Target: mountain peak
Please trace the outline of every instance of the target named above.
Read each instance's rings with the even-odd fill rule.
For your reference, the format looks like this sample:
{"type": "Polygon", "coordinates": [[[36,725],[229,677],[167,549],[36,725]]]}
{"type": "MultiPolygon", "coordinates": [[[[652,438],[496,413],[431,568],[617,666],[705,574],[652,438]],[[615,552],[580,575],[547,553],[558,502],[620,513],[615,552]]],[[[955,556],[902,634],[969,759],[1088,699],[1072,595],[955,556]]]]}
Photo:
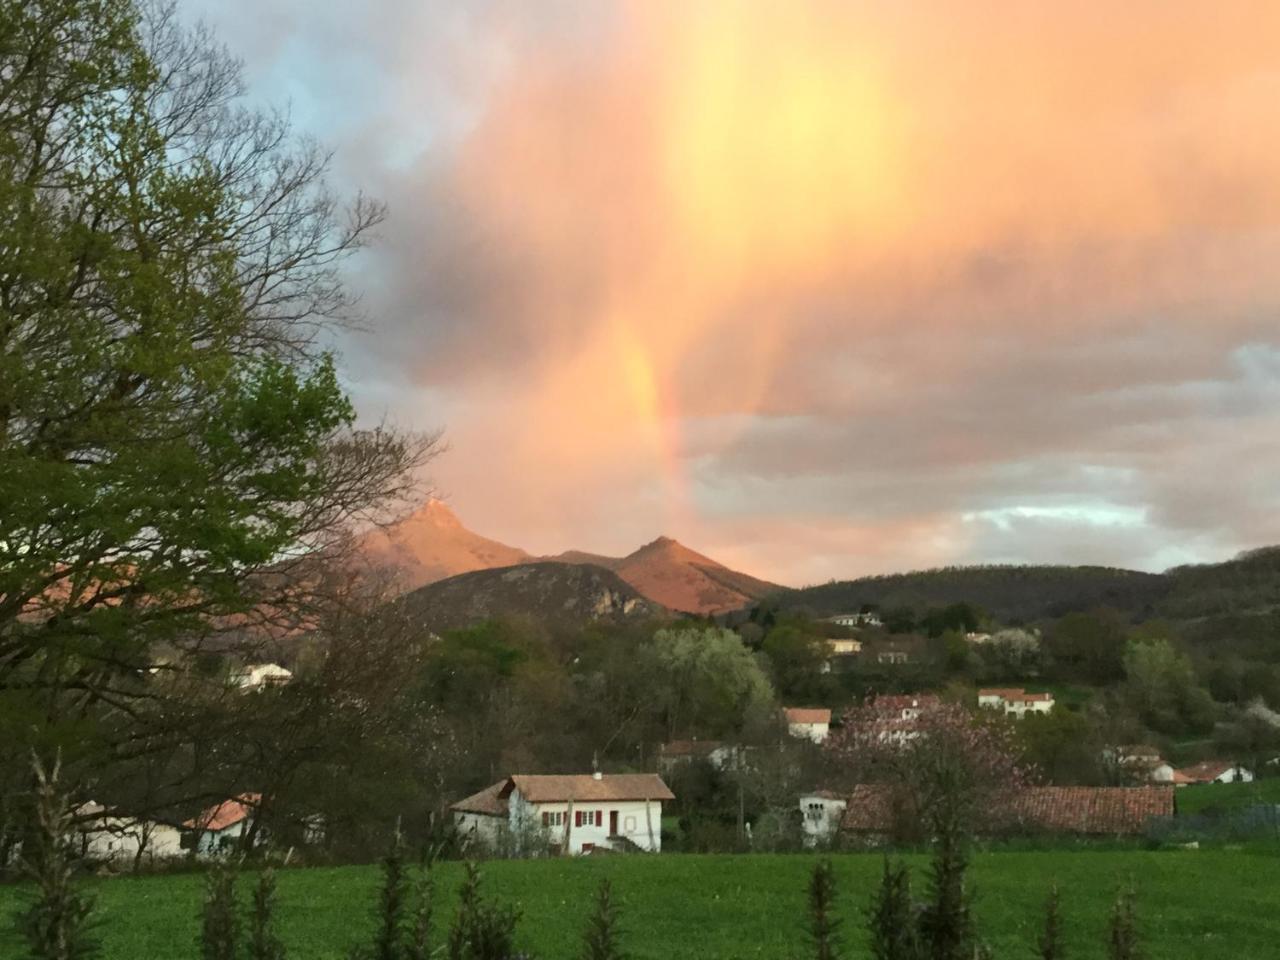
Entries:
{"type": "Polygon", "coordinates": [[[442,500],[432,497],[408,518],[408,522],[426,523],[439,528],[462,529],[462,523],[452,509],[442,500]]]}

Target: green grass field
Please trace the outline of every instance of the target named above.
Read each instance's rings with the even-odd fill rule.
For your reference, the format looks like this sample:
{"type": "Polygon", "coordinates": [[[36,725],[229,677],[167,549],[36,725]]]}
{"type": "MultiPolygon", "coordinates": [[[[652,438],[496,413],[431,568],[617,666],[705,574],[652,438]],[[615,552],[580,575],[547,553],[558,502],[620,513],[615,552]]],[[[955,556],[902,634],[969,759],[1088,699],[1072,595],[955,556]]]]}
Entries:
{"type": "Polygon", "coordinates": [[[1190,815],[1213,810],[1232,810],[1255,805],[1280,804],[1280,778],[1275,777],[1247,783],[1213,784],[1189,786],[1178,790],[1176,795],[1178,815],[1190,815]]]}
{"type": "MultiPolygon", "coordinates": [[[[973,872],[977,919],[997,958],[1029,958],[1048,885],[1056,880],[1061,887],[1071,957],[1100,958],[1106,919],[1116,885],[1133,878],[1138,887],[1141,926],[1151,960],[1251,960],[1276,956],[1277,904],[1280,900],[1280,857],[1256,851],[987,852],[977,856],[973,872]]],[[[800,855],[671,855],[489,863],[483,867],[488,894],[521,907],[520,943],[542,960],[574,958],[593,889],[601,877],[611,877],[622,907],[628,951],[635,960],[766,957],[781,960],[804,957],[804,886],[815,857],[800,855]]],[[[201,882],[199,874],[96,880],[91,885],[101,908],[105,960],[154,960],[195,957],[201,882]]],[[[379,877],[375,867],[286,870],[280,874],[279,926],[292,960],[339,960],[371,930],[370,907],[379,877]]],[[[878,880],[882,859],[873,853],[834,857],[850,957],[863,956],[861,914],[878,880]]],[[[460,863],[439,866],[440,911],[448,917],[461,875],[460,863]]],[[[0,958],[23,956],[8,924],[0,930],[0,958]]],[[[10,914],[22,898],[21,888],[0,888],[0,912],[10,914]]],[[[911,857],[917,879],[923,882],[924,857],[911,857]]]]}

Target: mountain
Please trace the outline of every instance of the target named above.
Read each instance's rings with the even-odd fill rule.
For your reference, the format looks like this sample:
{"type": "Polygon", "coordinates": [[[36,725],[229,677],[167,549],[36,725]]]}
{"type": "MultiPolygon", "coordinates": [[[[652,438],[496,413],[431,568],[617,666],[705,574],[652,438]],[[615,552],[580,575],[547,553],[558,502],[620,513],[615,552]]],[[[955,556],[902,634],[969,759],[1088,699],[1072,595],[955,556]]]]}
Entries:
{"type": "Polygon", "coordinates": [[[621,558],[573,550],[551,557],[535,557],[522,550],[483,537],[469,531],[452,511],[439,500],[433,500],[405,521],[367,535],[362,545],[364,555],[372,565],[396,571],[407,591],[465,573],[524,564],[558,563],[572,566],[587,565],[612,571],[644,597],[669,610],[702,615],[727,612],[745,607],[780,587],[733,570],[664,536],[621,558]]]}
{"type": "Polygon", "coordinates": [[[612,562],[611,569],[643,595],[673,610],[701,615],[722,613],[742,608],[767,595],[780,590],[778,586],[730,569],[668,537],[660,537],[627,556],[612,562]]]}
{"type": "Polygon", "coordinates": [[[433,498],[421,509],[403,521],[384,529],[375,530],[364,536],[360,551],[373,566],[394,571],[407,591],[418,587],[468,572],[515,565],[531,560],[529,553],[470,532],[443,502],[433,498]]]}
{"type": "Polygon", "coordinates": [[[668,611],[642,596],[614,572],[600,566],[547,561],[470,572],[429,584],[406,595],[400,600],[426,629],[436,632],[461,627],[494,617],[529,617],[545,625],[577,627],[590,622],[618,623],[664,615],[668,611]]]}

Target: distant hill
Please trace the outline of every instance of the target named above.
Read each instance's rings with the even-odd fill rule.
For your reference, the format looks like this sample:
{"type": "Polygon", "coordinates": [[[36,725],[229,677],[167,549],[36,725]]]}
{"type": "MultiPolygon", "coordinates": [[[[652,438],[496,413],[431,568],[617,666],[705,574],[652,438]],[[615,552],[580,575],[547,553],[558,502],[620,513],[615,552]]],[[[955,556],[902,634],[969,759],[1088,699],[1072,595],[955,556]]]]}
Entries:
{"type": "Polygon", "coordinates": [[[530,555],[523,550],[472,533],[443,502],[433,499],[410,517],[390,527],[373,531],[364,537],[360,548],[371,565],[394,572],[405,591],[468,572],[509,566],[530,560],[530,555]]]}
{"type": "Polygon", "coordinates": [[[1166,576],[1107,567],[1031,566],[1001,566],[959,567],[863,578],[782,592],[776,599],[782,608],[807,610],[817,617],[858,611],[864,603],[886,610],[906,606],[919,612],[963,601],[972,602],[1002,622],[1028,621],[1059,616],[1071,611],[1106,606],[1134,614],[1151,615],[1170,590],[1166,576]]]}
{"type": "Polygon", "coordinates": [[[660,616],[668,612],[644,597],[612,571],[599,566],[548,561],[470,572],[421,587],[400,599],[420,625],[435,632],[462,627],[495,617],[528,617],[549,626],[579,626],[594,622],[618,623],[660,616]]]}
{"type": "Polygon", "coordinates": [[[572,565],[591,565],[612,571],[644,597],[669,610],[700,615],[722,613],[746,606],[780,587],[733,570],[664,536],[621,558],[572,550],[552,557],[533,557],[525,551],[470,532],[447,506],[434,499],[411,517],[385,530],[368,533],[362,545],[364,555],[374,566],[394,571],[407,591],[468,572],[527,564],[558,563],[572,565]]]}
{"type": "Polygon", "coordinates": [[[1160,574],[1097,566],[991,566],[957,567],[862,578],[779,592],[774,598],[781,608],[804,610],[818,617],[857,611],[866,603],[884,610],[907,606],[918,612],[963,601],[972,602],[1002,622],[1029,621],[1059,617],[1069,612],[1109,606],[1139,621],[1157,617],[1175,620],[1196,620],[1211,617],[1270,614],[1280,610],[1280,546],[1254,550],[1222,563],[1177,567],[1160,574]]]}

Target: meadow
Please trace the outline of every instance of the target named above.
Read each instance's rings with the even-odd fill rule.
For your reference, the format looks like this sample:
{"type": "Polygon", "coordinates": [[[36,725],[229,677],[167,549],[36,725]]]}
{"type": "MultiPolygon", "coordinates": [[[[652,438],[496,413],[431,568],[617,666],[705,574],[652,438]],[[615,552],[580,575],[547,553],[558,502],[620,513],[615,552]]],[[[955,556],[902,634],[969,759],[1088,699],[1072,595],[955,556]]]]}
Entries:
{"type": "MultiPolygon", "coordinates": [[[[1117,885],[1133,880],[1139,892],[1140,925],[1151,960],[1248,960],[1278,956],[1280,858],[1274,852],[1239,850],[1103,851],[980,852],[971,871],[978,923],[996,958],[1030,958],[1049,885],[1056,880],[1061,889],[1071,958],[1101,958],[1107,918],[1117,885]]],[[[521,909],[518,943],[541,960],[576,958],[592,892],[603,876],[612,879],[621,908],[628,953],[635,960],[683,958],[801,958],[807,956],[803,929],[806,883],[814,855],[667,855],[489,862],[482,868],[487,895],[521,909]]],[[[99,906],[105,960],[177,960],[199,956],[196,941],[203,878],[199,873],[89,880],[99,906]]],[[[281,935],[293,960],[345,960],[351,946],[368,941],[379,874],[377,867],[288,869],[280,872],[278,922],[281,935]]],[[[847,957],[865,957],[862,913],[878,882],[882,860],[877,853],[834,856],[847,957]]],[[[446,925],[462,874],[461,863],[437,865],[437,917],[446,925]]],[[[26,894],[21,887],[0,887],[0,914],[10,915],[26,894]]],[[[0,958],[24,956],[8,922],[0,930],[0,958]]],[[[923,885],[926,858],[912,855],[913,879],[923,885]]],[[[251,875],[241,878],[241,897],[247,899],[251,875]]]]}

